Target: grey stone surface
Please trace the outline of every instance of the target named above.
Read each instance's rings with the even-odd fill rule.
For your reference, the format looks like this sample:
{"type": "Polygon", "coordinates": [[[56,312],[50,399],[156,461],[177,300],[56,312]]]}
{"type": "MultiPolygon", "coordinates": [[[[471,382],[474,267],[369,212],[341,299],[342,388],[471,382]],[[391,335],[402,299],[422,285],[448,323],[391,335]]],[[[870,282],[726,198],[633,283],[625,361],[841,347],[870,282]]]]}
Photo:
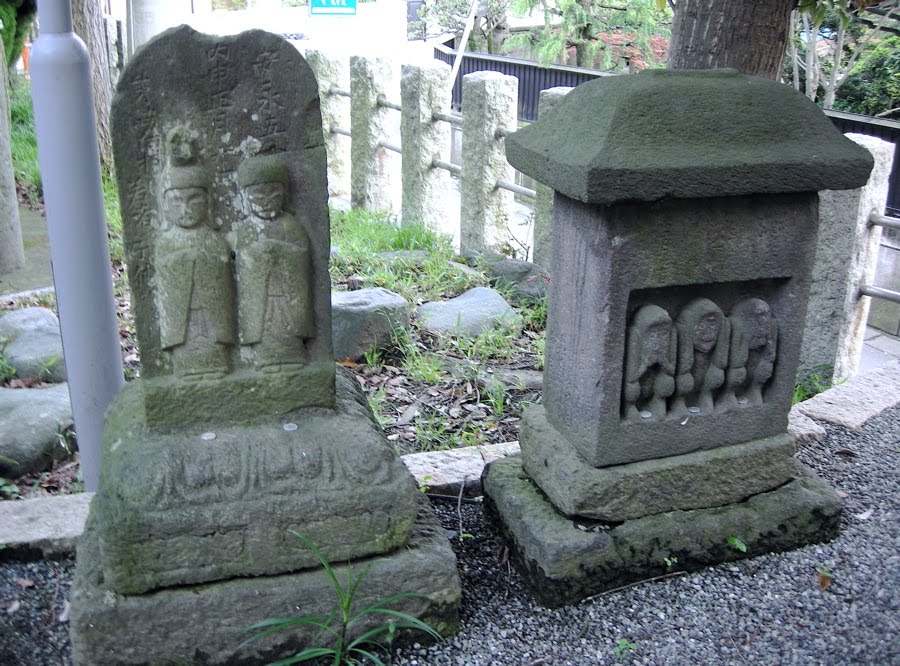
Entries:
{"type": "Polygon", "coordinates": [[[483,471],[486,464],[496,459],[518,454],[520,450],[518,442],[507,442],[498,444],[410,454],[403,456],[403,461],[416,479],[421,489],[429,493],[453,496],[459,495],[461,487],[465,496],[478,496],[482,494],[481,480],[483,471]]]}
{"type": "Polygon", "coordinates": [[[587,464],[574,449],[546,420],[543,406],[531,406],[525,413],[520,434],[523,468],[531,480],[542,490],[557,509],[568,516],[615,522],[678,510],[705,508],[740,502],[754,495],[774,489],[793,478],[797,473],[794,438],[788,434],[707,450],[597,469],[587,464]]]}
{"type": "Polygon", "coordinates": [[[498,140],[497,131],[502,128],[514,133],[517,126],[517,99],[518,81],[515,77],[495,72],[484,71],[467,74],[463,77],[463,96],[466,101],[466,112],[463,116],[462,151],[464,162],[460,185],[461,208],[460,245],[462,251],[479,251],[494,247],[507,238],[513,197],[511,192],[495,187],[499,178],[512,183],[513,171],[504,154],[504,141],[498,140]]]}
{"type": "Polygon", "coordinates": [[[408,329],[410,324],[410,306],[402,296],[383,288],[373,287],[353,291],[332,293],[332,334],[335,359],[359,359],[369,350],[383,348],[390,344],[395,331],[408,329]]]}
{"type": "Polygon", "coordinates": [[[0,544],[4,545],[4,554],[23,559],[27,557],[51,558],[67,555],[75,551],[76,544],[82,535],[90,504],[95,493],[83,492],[70,495],[62,495],[15,501],[0,502],[0,544]]]}
{"type": "Polygon", "coordinates": [[[850,429],[857,429],[869,419],[900,402],[900,361],[892,361],[884,366],[858,375],[828,391],[819,394],[808,400],[798,404],[797,409],[803,414],[816,420],[843,426],[850,429]]]}
{"type": "Polygon", "coordinates": [[[483,385],[488,386],[495,382],[501,382],[505,387],[517,390],[540,391],[543,389],[543,373],[539,371],[527,369],[511,369],[500,367],[494,367],[491,372],[486,372],[479,375],[479,380],[483,385]]]}
{"type": "Polygon", "coordinates": [[[679,570],[692,571],[710,565],[830,540],[839,534],[841,502],[833,490],[809,472],[776,490],[756,495],[741,503],[712,508],[669,512],[611,525],[591,522],[577,523],[559,514],[527,478],[517,457],[495,461],[486,467],[483,483],[486,495],[485,508],[501,525],[510,542],[512,558],[542,603],[551,607],[577,603],[585,597],[667,572],[664,557],[676,557],[679,570]],[[737,537],[748,547],[744,554],[728,544],[729,537],[737,537]]]}
{"type": "Polygon", "coordinates": [[[691,198],[770,193],[801,192],[862,187],[872,167],[871,154],[843,137],[823,113],[802,95],[774,81],[741,75],[733,70],[647,70],[629,77],[602,77],[578,87],[539,121],[514,133],[507,141],[507,155],[512,166],[572,199],[588,203],[605,204],[628,200],[653,201],[666,197],[691,198]]]}
{"type": "Polygon", "coordinates": [[[22,268],[25,263],[25,254],[19,216],[18,202],[11,153],[10,126],[10,109],[8,89],[8,81],[4,78],[0,88],[0,274],[10,273],[22,268]]]}
{"type": "Polygon", "coordinates": [[[868,226],[870,213],[881,213],[885,208],[895,145],[877,138],[856,134],[846,136],[867,149],[873,156],[875,165],[865,186],[854,190],[828,190],[820,192],[819,211],[820,222],[809,302],[798,371],[798,383],[814,372],[824,376],[833,376],[835,381],[847,379],[857,371],[863,346],[863,340],[871,299],[858,297],[860,284],[874,284],[881,228],[868,226]]]}
{"type": "Polygon", "coordinates": [[[396,111],[378,103],[379,95],[396,103],[399,99],[399,69],[390,58],[355,55],[350,57],[351,125],[351,199],[353,207],[369,211],[391,211],[393,207],[393,188],[400,177],[400,155],[386,149],[379,143],[384,140],[396,144],[399,131],[399,119],[396,111]]]}
{"type": "Polygon", "coordinates": [[[789,413],[788,426],[788,433],[793,436],[796,444],[799,445],[807,444],[824,439],[827,433],[823,427],[802,413],[800,404],[793,407],[789,413]]]}
{"type": "Polygon", "coordinates": [[[450,189],[450,173],[444,169],[433,167],[433,160],[438,159],[449,162],[451,125],[433,118],[433,112],[450,108],[450,86],[448,82],[451,66],[439,61],[433,61],[425,65],[411,64],[401,66],[401,144],[403,148],[402,169],[402,200],[401,217],[404,224],[419,223],[433,230],[453,234],[453,229],[449,228],[445,197],[450,189]]]}
{"type": "MultiPolygon", "coordinates": [[[[533,244],[532,256],[535,263],[542,266],[550,266],[552,240],[551,231],[551,225],[553,201],[553,189],[544,183],[535,182],[534,219],[533,244]]],[[[561,86],[541,90],[539,94],[538,107],[539,117],[543,116],[556,106],[574,88],[561,86]]]]}
{"type": "Polygon", "coordinates": [[[296,530],[313,540],[331,562],[387,553],[406,544],[416,515],[415,482],[383,437],[353,377],[338,375],[338,400],[335,410],[309,408],[242,424],[186,427],[168,434],[149,431],[138,408],[141,386],[132,382],[111,405],[107,418],[100,489],[92,507],[102,548],[103,585],[122,594],[137,594],[158,588],[200,583],[240,576],[271,575],[315,566],[315,557],[296,552],[289,529],[296,530]]]}
{"type": "Polygon", "coordinates": [[[61,444],[59,435],[72,425],[72,414],[67,384],[61,384],[45,389],[14,389],[0,388],[0,475],[13,478],[32,472],[39,472],[49,468],[55,458],[65,457],[68,453],[61,444]]]}
{"type": "Polygon", "coordinates": [[[235,37],[212,38],[184,26],[167,31],[136,53],[120,80],[113,104],[112,127],[130,280],[141,359],[145,411],[149,425],[168,429],[185,423],[235,421],[312,405],[329,406],[334,402],[328,263],[330,237],[326,185],[326,151],[323,141],[317,82],[312,71],[294,47],[272,34],[252,30],[235,37]],[[179,210],[179,198],[193,197],[197,202],[179,210]],[[203,63],[203,72],[176,64],[186,62],[203,63]]]}
{"type": "MultiPolygon", "coordinates": [[[[815,193],[690,200],[667,199],[651,205],[628,203],[602,207],[586,205],[557,194],[556,203],[544,381],[544,403],[549,421],[570,441],[589,464],[596,467],[679,454],[784,434],[792,397],[804,320],[817,219],[815,193]],[[638,341],[627,349],[626,334],[641,307],[658,307],[665,310],[674,328],[685,308],[698,299],[711,300],[730,320],[729,349],[733,350],[711,395],[715,409],[703,409],[682,426],[685,411],[675,408],[675,365],[670,355],[683,356],[691,349],[657,349],[638,341]],[[773,344],[757,351],[757,369],[749,373],[738,364],[750,359],[745,318],[734,316],[753,296],[768,305],[767,327],[777,323],[777,332],[768,329],[764,336],[773,344]],[[638,386],[637,406],[643,411],[645,384],[656,371],[659,383],[648,396],[667,407],[646,420],[630,420],[622,414],[627,353],[637,354],[629,366],[639,373],[627,381],[638,386]],[[770,372],[772,377],[758,385],[762,394],[746,389],[745,404],[730,399],[730,391],[753,376],[760,380],[770,372]],[[656,363],[650,354],[664,353],[665,363],[656,363]],[[641,364],[647,364],[647,377],[640,377],[641,364]]],[[[715,359],[706,357],[707,371],[715,365],[715,359]]]]}
{"type": "Polygon", "coordinates": [[[509,290],[513,301],[517,303],[536,303],[546,296],[549,289],[550,277],[546,270],[533,263],[515,259],[503,259],[491,263],[487,274],[493,287],[509,290]]]}
{"type": "Polygon", "coordinates": [[[351,161],[351,141],[350,137],[330,131],[333,126],[350,131],[351,126],[350,111],[350,99],[344,95],[330,94],[332,86],[346,91],[350,90],[349,59],[346,55],[317,48],[305,48],[303,52],[305,58],[315,73],[318,83],[322,117],[323,132],[327,154],[329,195],[333,197],[350,197],[351,161]]]}
{"type": "Polygon", "coordinates": [[[0,350],[8,363],[16,370],[19,379],[38,379],[51,382],[61,382],[66,380],[66,371],[58,317],[49,309],[37,307],[14,310],[0,318],[0,341],[6,341],[5,346],[0,346],[0,350]]]}
{"type": "MultiPolygon", "coordinates": [[[[315,629],[297,628],[239,648],[250,624],[271,618],[328,615],[338,600],[322,568],[295,574],[239,578],[212,585],[185,586],[130,597],[110,592],[104,585],[96,521],[91,521],[79,545],[78,566],[71,594],[72,651],[76,663],[113,665],[140,664],[227,664],[231,666],[267,663],[293,654],[308,645],[320,646],[324,638],[315,638],[315,629]]],[[[455,633],[458,624],[457,609],[461,594],[454,556],[428,505],[422,506],[409,547],[383,557],[346,564],[331,562],[339,581],[346,581],[349,572],[359,573],[365,565],[372,565],[356,593],[357,610],[400,592],[421,595],[398,600],[392,607],[411,614],[430,624],[443,635],[455,633]]],[[[354,636],[387,620],[386,616],[376,615],[352,628],[354,636]]],[[[295,538],[291,546],[298,558],[304,557],[304,551],[295,538]]]]}
{"type": "Polygon", "coordinates": [[[492,289],[484,287],[476,287],[455,298],[445,301],[424,303],[415,310],[420,326],[431,333],[476,336],[482,332],[506,325],[516,326],[521,324],[522,319],[503,298],[499,293],[492,289]]]}

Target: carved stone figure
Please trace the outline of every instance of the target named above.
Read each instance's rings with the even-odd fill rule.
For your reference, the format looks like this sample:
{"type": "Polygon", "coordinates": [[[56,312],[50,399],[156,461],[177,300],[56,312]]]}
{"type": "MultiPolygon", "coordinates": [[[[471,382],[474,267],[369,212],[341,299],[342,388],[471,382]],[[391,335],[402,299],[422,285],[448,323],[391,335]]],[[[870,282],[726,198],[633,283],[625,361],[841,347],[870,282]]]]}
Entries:
{"type": "Polygon", "coordinates": [[[731,335],[728,370],[726,376],[726,389],[717,405],[717,409],[728,409],[733,407],[759,405],[763,402],[762,389],[772,376],[776,359],[778,325],[769,305],[763,299],[751,298],[740,302],[732,310],[729,316],[731,335]]]}
{"type": "Polygon", "coordinates": [[[242,162],[238,170],[238,181],[250,213],[241,235],[249,239],[238,251],[238,277],[240,297],[240,328],[242,344],[255,347],[257,367],[270,370],[307,362],[305,341],[315,336],[315,325],[311,290],[312,270],[309,236],[293,215],[285,211],[285,200],[288,189],[288,170],[279,155],[264,155],[250,158],[242,162]]]}
{"type": "Polygon", "coordinates": [[[713,414],[715,393],[724,383],[728,360],[729,324],[720,308],[707,298],[696,298],[686,305],[678,315],[675,324],[678,340],[678,353],[675,397],[669,412],[678,415],[696,413],[713,414]]]}
{"type": "Polygon", "coordinates": [[[171,353],[173,374],[187,380],[217,379],[229,371],[228,347],[234,344],[234,293],[230,248],[220,234],[210,228],[209,178],[204,168],[196,163],[196,151],[185,137],[183,128],[177,128],[169,133],[170,160],[162,202],[164,230],[156,243],[156,274],[161,348],[171,353]]]}
{"type": "Polygon", "coordinates": [[[676,338],[671,317],[664,309],[648,303],[637,310],[627,331],[623,394],[623,417],[629,420],[641,421],[662,419],[666,413],[666,400],[675,392],[676,348],[676,338]]]}

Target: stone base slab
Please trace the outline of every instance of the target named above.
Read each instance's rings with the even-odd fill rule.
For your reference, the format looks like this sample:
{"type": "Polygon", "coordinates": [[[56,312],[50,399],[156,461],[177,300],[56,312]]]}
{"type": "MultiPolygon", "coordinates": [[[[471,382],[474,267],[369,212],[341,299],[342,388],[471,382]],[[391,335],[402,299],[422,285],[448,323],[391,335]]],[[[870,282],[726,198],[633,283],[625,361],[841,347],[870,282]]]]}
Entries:
{"type": "Polygon", "coordinates": [[[540,602],[550,607],[576,603],[588,596],[669,572],[664,558],[677,557],[677,569],[689,571],[724,562],[791,549],[832,539],[839,533],[841,502],[833,490],[808,471],[776,490],[756,495],[743,502],[714,508],[671,512],[630,520],[614,526],[605,523],[575,522],[561,515],[526,476],[517,457],[496,460],[487,466],[483,480],[486,511],[500,525],[510,543],[513,559],[540,602]],[[744,554],[728,544],[729,537],[737,537],[748,547],[744,554]]]}
{"type": "Polygon", "coordinates": [[[313,554],[298,550],[290,530],[298,531],[316,543],[329,560],[342,561],[391,551],[407,543],[415,520],[417,496],[415,481],[378,428],[354,378],[338,375],[336,409],[309,408],[240,425],[208,426],[167,433],[149,431],[141,419],[140,388],[129,385],[115,400],[107,414],[100,488],[90,510],[96,518],[105,588],[124,594],[138,594],[155,589],[251,575],[271,575],[318,566],[313,554]]]}
{"type": "Polygon", "coordinates": [[[254,418],[264,414],[283,414],[300,408],[313,406],[333,407],[335,398],[334,387],[335,365],[330,362],[320,362],[294,368],[286,368],[268,372],[246,370],[229,374],[219,379],[186,382],[174,376],[165,376],[141,379],[136,382],[143,387],[144,411],[147,427],[159,429],[176,428],[184,424],[205,423],[231,423],[254,418]]]}
{"type": "MultiPolygon", "coordinates": [[[[121,596],[105,589],[100,561],[100,547],[96,517],[92,517],[78,546],[77,568],[71,594],[71,634],[74,662],[81,666],[110,666],[148,664],[234,665],[267,663],[293,654],[307,646],[322,644],[323,638],[314,643],[314,631],[300,627],[256,641],[240,649],[239,645],[252,634],[245,631],[246,627],[269,618],[300,617],[331,613],[337,599],[323,568],[287,575],[240,578],[216,583],[167,589],[136,596],[121,596]]],[[[358,610],[396,593],[413,593],[424,597],[403,598],[390,606],[422,619],[445,637],[458,629],[457,609],[461,593],[454,554],[424,497],[409,545],[389,555],[332,567],[340,581],[346,581],[350,567],[356,574],[372,563],[356,595],[358,610]]],[[[359,623],[353,630],[354,635],[386,622],[386,616],[376,616],[374,624],[359,623]]],[[[305,550],[297,539],[293,541],[298,558],[305,550]]]]}
{"type": "Polygon", "coordinates": [[[532,406],[525,411],[520,437],[523,469],[557,508],[566,515],[615,522],[671,511],[713,507],[741,501],[750,496],[776,488],[793,478],[797,472],[794,437],[787,434],[680,455],[600,468],[589,466],[568,440],[547,421],[543,406],[532,406]]]}

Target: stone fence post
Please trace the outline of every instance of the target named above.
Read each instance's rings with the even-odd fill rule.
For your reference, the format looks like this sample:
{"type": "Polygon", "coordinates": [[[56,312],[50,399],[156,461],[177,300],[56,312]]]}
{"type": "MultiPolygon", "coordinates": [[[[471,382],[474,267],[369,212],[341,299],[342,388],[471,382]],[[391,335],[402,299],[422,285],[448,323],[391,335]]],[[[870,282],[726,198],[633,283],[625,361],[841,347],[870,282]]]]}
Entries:
{"type": "Polygon", "coordinates": [[[819,193],[819,214],[820,222],[810,295],[797,378],[798,383],[816,373],[837,382],[847,379],[857,371],[862,351],[871,297],[858,295],[862,283],[872,284],[877,263],[881,231],[879,226],[870,227],[868,222],[870,214],[884,211],[893,159],[894,144],[858,133],[846,136],[870,151],[876,162],[868,182],[863,187],[851,190],[826,190],[819,193]]]}
{"type": "MultiPolygon", "coordinates": [[[[9,101],[7,78],[3,76],[3,81],[0,85],[0,274],[10,273],[23,267],[25,262],[13,168],[11,157],[9,101]]],[[[0,49],[3,45],[2,38],[0,40],[0,49]]]]}
{"type": "Polygon", "coordinates": [[[396,179],[400,156],[384,146],[384,142],[391,142],[396,137],[399,119],[395,110],[379,103],[379,100],[396,100],[399,96],[398,83],[393,63],[390,59],[352,56],[350,60],[351,122],[351,201],[352,207],[372,211],[389,211],[393,209],[393,196],[392,181],[396,179]]]}
{"type": "Polygon", "coordinates": [[[434,230],[454,235],[454,230],[448,228],[445,196],[450,187],[450,172],[432,165],[435,159],[449,162],[450,142],[450,123],[435,120],[432,113],[437,110],[448,109],[450,105],[450,65],[437,61],[427,65],[403,65],[401,79],[401,144],[403,149],[402,168],[402,219],[404,224],[418,222],[434,230]]]}
{"type": "Polygon", "coordinates": [[[318,83],[323,127],[328,164],[328,183],[329,197],[349,197],[350,193],[351,141],[350,137],[333,131],[333,127],[350,132],[351,126],[350,97],[344,93],[349,93],[350,86],[349,62],[347,57],[313,48],[309,48],[304,51],[304,56],[314,71],[318,83]]]}
{"type": "Polygon", "coordinates": [[[504,240],[508,235],[507,228],[511,215],[512,193],[497,187],[497,180],[512,181],[514,171],[505,158],[505,142],[503,131],[514,133],[517,126],[517,108],[518,78],[494,72],[476,72],[463,76],[463,96],[464,104],[462,149],[461,206],[460,237],[462,251],[482,251],[504,240]]]}
{"type": "MultiPolygon", "coordinates": [[[[553,189],[536,181],[535,186],[536,195],[534,205],[533,258],[534,263],[544,268],[549,267],[551,252],[551,242],[550,221],[552,216],[553,196],[553,189]]],[[[573,88],[561,86],[542,90],[539,94],[538,113],[539,117],[548,112],[558,104],[573,88]]]]}

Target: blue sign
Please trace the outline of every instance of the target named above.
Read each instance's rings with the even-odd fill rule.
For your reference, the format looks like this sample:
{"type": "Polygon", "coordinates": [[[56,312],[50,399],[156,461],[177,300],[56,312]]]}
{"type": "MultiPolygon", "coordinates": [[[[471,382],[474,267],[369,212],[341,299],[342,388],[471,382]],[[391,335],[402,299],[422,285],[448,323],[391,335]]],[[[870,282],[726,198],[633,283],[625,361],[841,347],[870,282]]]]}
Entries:
{"type": "Polygon", "coordinates": [[[310,0],[309,9],[310,15],[355,15],[357,12],[357,0],[310,0]]]}

